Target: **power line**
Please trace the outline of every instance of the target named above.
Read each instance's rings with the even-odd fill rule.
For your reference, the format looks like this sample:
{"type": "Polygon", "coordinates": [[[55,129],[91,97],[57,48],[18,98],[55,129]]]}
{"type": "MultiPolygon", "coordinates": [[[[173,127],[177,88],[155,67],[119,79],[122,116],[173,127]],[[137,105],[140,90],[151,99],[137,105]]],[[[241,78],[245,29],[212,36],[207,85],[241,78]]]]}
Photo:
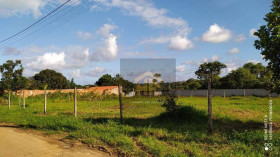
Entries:
{"type": "MultiPolygon", "coordinates": [[[[70,7],[65,8],[59,11],[55,14],[51,16],[32,28],[24,32],[18,36],[17,37],[24,35],[22,34],[26,34],[26,35],[21,38],[18,39],[13,42],[8,43],[4,46],[2,47],[6,47],[14,44],[27,38],[28,37],[33,36],[41,32],[42,31],[46,31],[47,33],[50,29],[51,28],[55,26],[61,26],[65,24],[76,17],[77,16],[84,12],[90,1],[88,1],[84,4],[79,4],[78,6],[70,7]],[[52,25],[56,23],[54,22],[59,22],[55,25],[52,25]],[[28,34],[25,33],[29,32],[28,34]],[[33,30],[33,31],[30,30],[34,29],[33,30]],[[57,16],[59,17],[54,17],[57,16]],[[86,7],[84,7],[85,5],[86,7]]],[[[52,29],[50,30],[53,31],[59,27],[55,27],[56,28],[52,29]]],[[[73,3],[74,4],[80,1],[81,0],[78,0],[73,3]]]]}
{"type": "Polygon", "coordinates": [[[49,16],[58,10],[69,2],[71,1],[69,0],[66,1],[66,2],[62,4],[58,7],[46,15],[42,18],[37,21],[24,29],[13,35],[1,41],[0,42],[1,43],[2,43],[10,39],[11,39],[20,34],[31,28],[48,17],[49,16]]]}

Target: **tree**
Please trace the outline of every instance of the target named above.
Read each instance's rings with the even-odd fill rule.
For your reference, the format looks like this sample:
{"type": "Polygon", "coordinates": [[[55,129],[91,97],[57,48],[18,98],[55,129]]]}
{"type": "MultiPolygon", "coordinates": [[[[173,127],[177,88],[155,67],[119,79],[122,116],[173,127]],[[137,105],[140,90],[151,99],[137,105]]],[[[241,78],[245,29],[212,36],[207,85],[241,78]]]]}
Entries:
{"type": "Polygon", "coordinates": [[[199,79],[206,80],[207,80],[208,84],[208,131],[211,135],[213,131],[212,116],[212,102],[211,97],[212,99],[211,88],[212,80],[216,77],[221,73],[221,69],[226,68],[226,65],[217,61],[213,62],[210,62],[201,64],[199,68],[195,73],[199,79]]]}
{"type": "Polygon", "coordinates": [[[70,88],[73,89],[77,86],[74,81],[74,78],[72,78],[70,82],[70,88]]]}
{"type": "Polygon", "coordinates": [[[17,61],[9,60],[7,62],[2,65],[0,65],[0,71],[2,74],[1,82],[0,83],[1,84],[0,86],[3,94],[5,89],[6,91],[7,89],[9,96],[9,110],[10,108],[10,97],[11,91],[16,91],[21,89],[26,88],[27,84],[27,80],[26,78],[22,76],[24,67],[22,67],[21,60],[15,60],[17,61]]]}
{"type": "Polygon", "coordinates": [[[47,69],[41,71],[37,74],[35,74],[34,79],[36,83],[36,87],[40,89],[44,89],[44,86],[47,85],[48,85],[48,89],[68,89],[70,87],[69,82],[66,78],[66,77],[61,74],[53,70],[47,69]]]}
{"type": "Polygon", "coordinates": [[[256,75],[252,74],[249,69],[247,69],[242,67],[232,71],[230,73],[220,80],[222,81],[223,87],[231,89],[237,89],[252,88],[256,88],[258,85],[258,81],[256,75]]]}
{"type": "Polygon", "coordinates": [[[275,83],[275,88],[274,90],[279,93],[280,93],[280,45],[280,0],[273,0],[270,12],[266,14],[264,19],[267,23],[266,25],[262,25],[257,32],[253,34],[259,38],[259,39],[255,41],[254,45],[256,49],[261,50],[261,54],[265,57],[263,57],[267,62],[268,60],[268,66],[273,72],[273,80],[275,83]]]}
{"type": "Polygon", "coordinates": [[[114,78],[110,75],[108,74],[103,75],[102,78],[101,76],[97,82],[96,80],[96,85],[101,86],[109,86],[116,85],[114,82],[114,78]]]}

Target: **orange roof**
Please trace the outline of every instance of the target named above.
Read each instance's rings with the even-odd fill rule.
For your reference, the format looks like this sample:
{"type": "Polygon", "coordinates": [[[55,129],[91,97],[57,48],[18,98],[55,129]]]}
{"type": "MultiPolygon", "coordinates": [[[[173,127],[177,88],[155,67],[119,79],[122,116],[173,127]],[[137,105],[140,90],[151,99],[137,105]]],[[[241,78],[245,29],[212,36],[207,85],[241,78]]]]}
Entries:
{"type": "Polygon", "coordinates": [[[92,87],[88,89],[91,90],[96,90],[100,92],[102,92],[106,90],[111,90],[119,87],[117,86],[101,86],[97,87],[92,87]]]}

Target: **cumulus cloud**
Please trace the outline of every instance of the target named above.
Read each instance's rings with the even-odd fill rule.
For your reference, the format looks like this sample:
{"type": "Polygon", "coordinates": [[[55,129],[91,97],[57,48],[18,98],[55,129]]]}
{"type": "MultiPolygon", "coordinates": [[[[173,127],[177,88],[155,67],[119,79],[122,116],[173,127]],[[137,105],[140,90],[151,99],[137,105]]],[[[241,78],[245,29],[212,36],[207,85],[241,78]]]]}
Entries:
{"type": "Polygon", "coordinates": [[[193,47],[193,43],[191,41],[184,37],[178,36],[171,38],[170,42],[169,49],[174,50],[186,50],[193,47]]]}
{"type": "Polygon", "coordinates": [[[118,52],[117,37],[117,36],[110,33],[115,27],[115,26],[108,24],[104,24],[99,30],[98,32],[100,33],[102,38],[103,38],[102,44],[98,47],[93,55],[91,55],[90,60],[93,61],[98,61],[101,59],[105,60],[106,61],[110,61],[116,58],[118,52]]]}
{"type": "Polygon", "coordinates": [[[33,14],[33,16],[37,18],[38,17],[42,14],[40,10],[42,8],[46,5],[47,2],[42,0],[27,0],[29,1],[23,0],[0,0],[0,15],[6,17],[17,15],[26,14],[33,14]]]}
{"type": "Polygon", "coordinates": [[[247,39],[245,38],[244,34],[239,34],[239,36],[238,34],[234,40],[236,42],[241,42],[247,39]]]}
{"type": "Polygon", "coordinates": [[[70,46],[65,49],[65,52],[69,53],[68,54],[66,57],[67,63],[65,66],[65,68],[81,68],[85,66],[88,63],[90,54],[89,53],[89,48],[84,48],[81,46],[70,46]]]}
{"type": "Polygon", "coordinates": [[[208,31],[204,33],[202,37],[202,41],[208,42],[217,43],[228,41],[231,37],[231,31],[227,29],[221,27],[217,24],[212,24],[214,25],[211,25],[208,31]]]}
{"type": "Polygon", "coordinates": [[[262,63],[260,61],[256,60],[249,60],[247,61],[255,64],[260,63],[262,63]]]}
{"type": "Polygon", "coordinates": [[[103,36],[108,36],[112,33],[109,33],[116,28],[114,25],[108,24],[104,24],[98,31],[98,33],[102,35],[103,36]]]}
{"type": "Polygon", "coordinates": [[[146,1],[142,1],[136,0],[138,1],[130,0],[100,0],[99,2],[106,6],[111,7],[115,7],[120,8],[124,10],[131,16],[136,16],[140,17],[145,21],[146,21],[148,25],[153,27],[156,28],[170,28],[174,30],[175,31],[171,34],[173,35],[148,38],[141,42],[141,44],[151,43],[152,44],[161,44],[170,42],[169,48],[173,49],[174,50],[184,50],[193,47],[193,45],[190,40],[187,39],[187,36],[190,31],[190,27],[189,29],[187,22],[184,19],[171,17],[167,15],[168,11],[169,10],[163,9],[159,9],[155,7],[152,3],[146,1]]]}
{"type": "Polygon", "coordinates": [[[93,34],[89,33],[90,32],[77,31],[77,37],[83,40],[88,40],[92,38],[93,38],[93,34]]]}
{"type": "Polygon", "coordinates": [[[104,68],[100,67],[94,67],[96,68],[91,68],[87,74],[87,76],[95,77],[99,77],[107,72],[108,71],[104,68]]]}
{"type": "Polygon", "coordinates": [[[29,68],[34,71],[39,71],[45,69],[50,69],[59,70],[63,68],[65,64],[65,53],[63,52],[59,53],[45,53],[44,55],[37,57],[37,59],[26,64],[26,67],[29,68]]]}
{"type": "Polygon", "coordinates": [[[177,66],[176,69],[177,72],[181,72],[185,71],[185,65],[179,65],[181,66],[177,66]]]}
{"type": "Polygon", "coordinates": [[[257,30],[256,28],[252,28],[249,32],[249,35],[255,38],[256,38],[258,37],[253,34],[258,31],[257,30]]]}
{"type": "Polygon", "coordinates": [[[240,52],[241,51],[237,48],[234,48],[230,50],[227,52],[230,54],[236,54],[240,52]]]}
{"type": "Polygon", "coordinates": [[[81,78],[82,77],[81,70],[79,69],[75,69],[77,70],[73,70],[68,73],[69,77],[74,78],[81,78]]]}

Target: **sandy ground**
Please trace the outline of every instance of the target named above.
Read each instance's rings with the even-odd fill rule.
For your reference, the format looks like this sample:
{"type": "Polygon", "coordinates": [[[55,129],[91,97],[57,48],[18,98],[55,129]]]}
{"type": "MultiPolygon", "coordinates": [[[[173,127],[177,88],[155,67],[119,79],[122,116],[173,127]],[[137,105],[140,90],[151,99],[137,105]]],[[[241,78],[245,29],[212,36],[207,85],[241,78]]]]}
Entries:
{"type": "Polygon", "coordinates": [[[0,127],[0,157],[57,157],[105,157],[109,155],[100,151],[88,149],[84,147],[65,143],[60,141],[29,133],[26,133],[22,130],[17,129],[12,127],[0,127]]]}

